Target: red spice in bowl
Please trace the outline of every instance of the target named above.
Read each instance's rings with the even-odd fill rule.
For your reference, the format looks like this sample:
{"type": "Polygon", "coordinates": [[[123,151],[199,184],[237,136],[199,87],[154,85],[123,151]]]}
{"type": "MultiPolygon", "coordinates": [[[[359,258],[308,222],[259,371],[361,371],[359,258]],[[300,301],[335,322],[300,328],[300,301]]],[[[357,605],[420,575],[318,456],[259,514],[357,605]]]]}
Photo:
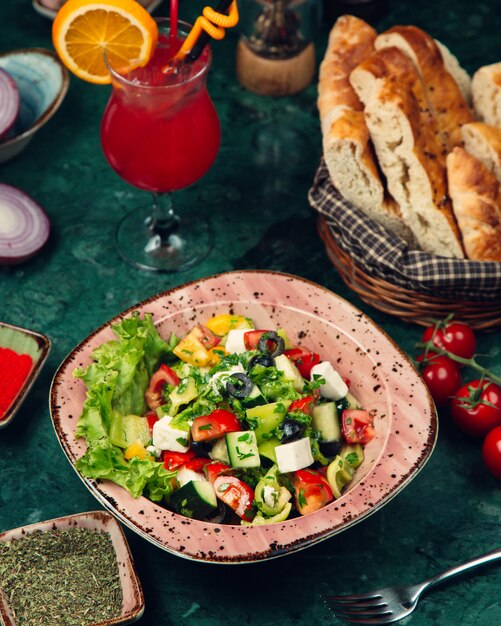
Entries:
{"type": "Polygon", "coordinates": [[[0,420],[5,418],[8,410],[21,389],[29,374],[33,365],[33,359],[28,354],[19,354],[9,348],[4,348],[0,347],[0,379],[2,383],[0,387],[0,420]]]}
{"type": "Polygon", "coordinates": [[[31,387],[41,370],[50,350],[50,340],[46,336],[39,333],[5,323],[0,321],[0,428],[6,427],[14,417],[31,387]]]}

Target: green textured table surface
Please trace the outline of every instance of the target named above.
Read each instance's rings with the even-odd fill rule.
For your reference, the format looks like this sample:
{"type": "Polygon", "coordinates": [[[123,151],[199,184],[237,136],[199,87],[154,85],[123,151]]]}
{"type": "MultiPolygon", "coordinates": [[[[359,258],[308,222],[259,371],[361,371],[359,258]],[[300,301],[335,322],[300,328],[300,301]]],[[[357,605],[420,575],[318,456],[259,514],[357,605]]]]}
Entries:
{"type": "MultiPolygon", "coordinates": [[[[32,260],[20,266],[0,269],[0,319],[48,334],[54,345],[43,371],[14,422],[0,433],[0,531],[66,514],[101,508],[69,466],[58,444],[49,418],[48,395],[52,375],[68,351],[91,331],[122,310],[151,295],[193,279],[232,269],[266,268],[297,274],[332,289],[366,312],[411,355],[421,330],[369,308],[345,287],[325,256],[306,197],[321,152],[315,85],[295,97],[272,99],[247,93],[236,81],[234,67],[235,34],[216,46],[209,87],[221,119],[224,138],[218,159],[206,178],[178,196],[211,215],[216,234],[215,248],[202,264],[179,275],[157,276],[140,272],[121,261],[113,246],[114,227],[121,216],[144,200],[144,194],[129,187],[108,168],[99,145],[99,123],[110,90],[72,79],[70,90],[59,112],[37,135],[25,153],[0,168],[0,181],[23,188],[44,206],[54,227],[48,247],[32,260]]],[[[438,445],[426,467],[404,491],[365,522],[312,548],[275,561],[243,566],[219,566],[190,562],[163,552],[126,530],[146,596],[146,611],[140,623],[155,625],[286,625],[339,623],[322,602],[323,592],[351,593],[392,583],[415,582],[448,566],[501,545],[501,485],[483,468],[479,442],[468,439],[451,426],[446,410],[441,412],[438,445]]],[[[501,14],[499,1],[427,0],[420,2],[391,2],[388,14],[375,26],[382,28],[397,23],[412,23],[425,28],[451,48],[469,71],[501,59],[501,14]]],[[[427,595],[408,622],[416,625],[493,626],[501,624],[501,568],[495,566],[427,595]]],[[[33,11],[30,0],[2,0],[0,7],[1,51],[29,46],[51,47],[50,22],[33,11]]],[[[480,337],[479,352],[489,353],[493,369],[501,374],[500,332],[480,337]]],[[[181,14],[191,18],[204,4],[181,2],[181,14]]],[[[327,29],[326,24],[316,46],[322,56],[327,29]]]]}

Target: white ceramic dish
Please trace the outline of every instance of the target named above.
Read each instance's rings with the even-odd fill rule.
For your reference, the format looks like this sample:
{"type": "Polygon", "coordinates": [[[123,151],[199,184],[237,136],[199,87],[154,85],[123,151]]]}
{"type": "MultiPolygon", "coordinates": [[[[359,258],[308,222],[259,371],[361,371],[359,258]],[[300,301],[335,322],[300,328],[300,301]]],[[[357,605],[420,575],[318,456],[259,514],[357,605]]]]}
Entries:
{"type": "Polygon", "coordinates": [[[142,497],[135,499],[124,489],[108,481],[94,481],[79,475],[87,487],[101,503],[132,529],[160,548],[183,557],[211,562],[238,563],[270,559],[297,551],[334,535],[361,521],[382,507],[412,480],[428,459],[435,444],[438,426],[435,408],[424,383],[409,359],[396,344],[363,313],[335,294],[305,279],[281,273],[262,271],[237,271],[202,279],[153,297],[124,312],[99,328],[73,350],[58,369],[52,384],[50,402],[53,424],[63,450],[73,467],[86,450],[85,441],[75,438],[77,419],[81,412],[85,396],[84,383],[72,377],[73,369],[90,364],[93,349],[114,337],[111,326],[134,310],[151,313],[161,335],[167,338],[173,332],[181,336],[199,322],[204,322],[214,315],[229,311],[250,317],[258,328],[285,328],[293,343],[300,343],[334,362],[341,375],[351,380],[350,388],[363,406],[375,412],[376,437],[365,448],[365,458],[348,489],[340,498],[315,513],[268,525],[251,527],[215,524],[186,518],[142,497]]]}

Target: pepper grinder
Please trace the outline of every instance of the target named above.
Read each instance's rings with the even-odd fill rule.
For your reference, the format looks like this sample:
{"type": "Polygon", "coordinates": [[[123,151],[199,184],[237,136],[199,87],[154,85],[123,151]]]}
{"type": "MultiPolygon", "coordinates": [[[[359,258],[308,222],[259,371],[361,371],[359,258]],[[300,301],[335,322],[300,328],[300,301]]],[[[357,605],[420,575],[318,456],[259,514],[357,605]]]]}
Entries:
{"type": "Polygon", "coordinates": [[[242,0],[240,4],[241,24],[242,34],[237,47],[236,64],[237,76],[241,84],[250,91],[263,95],[282,96],[298,92],[305,88],[314,78],[316,67],[316,57],[313,39],[321,17],[321,0],[242,0]]]}

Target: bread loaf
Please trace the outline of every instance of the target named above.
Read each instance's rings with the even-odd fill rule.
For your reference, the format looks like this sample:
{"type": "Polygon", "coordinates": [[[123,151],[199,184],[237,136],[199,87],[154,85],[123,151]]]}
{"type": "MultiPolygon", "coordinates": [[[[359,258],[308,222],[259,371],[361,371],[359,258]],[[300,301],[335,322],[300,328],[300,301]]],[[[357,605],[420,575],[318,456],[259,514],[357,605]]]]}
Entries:
{"type": "Polygon", "coordinates": [[[464,257],[460,236],[447,193],[445,159],[440,142],[437,138],[435,120],[427,107],[422,82],[413,63],[400,49],[393,47],[376,52],[354,69],[349,80],[365,106],[364,113],[380,166],[386,177],[390,193],[397,200],[406,223],[410,227],[422,249],[433,254],[460,258],[464,257]]]}
{"type": "Polygon", "coordinates": [[[474,109],[480,119],[489,124],[494,126],[501,127],[501,62],[482,67],[474,74],[472,81],[472,90],[474,109]]]}
{"type": "Polygon", "coordinates": [[[472,98],[471,77],[461,66],[458,60],[450,51],[447,47],[435,38],[435,42],[441,54],[444,65],[447,71],[453,78],[457,84],[465,100],[470,107],[472,103],[472,98]]]}
{"type": "Polygon", "coordinates": [[[500,183],[491,171],[486,168],[481,162],[462,148],[456,147],[447,158],[447,167],[449,190],[452,199],[454,212],[463,236],[464,247],[468,258],[473,260],[488,261],[501,261],[501,206],[500,183]]]}
{"type": "Polygon", "coordinates": [[[413,240],[411,233],[401,218],[400,211],[394,200],[385,194],[385,187],[375,160],[375,156],[362,110],[363,106],[350,84],[349,79],[349,72],[373,51],[373,43],[376,37],[376,31],[362,20],[352,16],[346,15],[339,18],[330,32],[327,49],[320,67],[318,91],[318,101],[322,130],[324,156],[332,181],[343,197],[366,212],[370,217],[379,221],[385,226],[409,241],[413,240]]]}
{"type": "Polygon", "coordinates": [[[440,50],[433,38],[422,30],[414,26],[395,26],[377,37],[374,45],[377,50],[390,47],[396,47],[403,51],[413,62],[424,84],[427,97],[433,113],[436,119],[439,132],[446,152],[462,142],[460,126],[464,124],[475,120],[458,85],[452,76],[447,70],[440,50]]]}
{"type": "Polygon", "coordinates": [[[501,183],[501,129],[481,122],[467,124],[462,126],[461,131],[466,150],[485,165],[497,178],[501,183]]]}

